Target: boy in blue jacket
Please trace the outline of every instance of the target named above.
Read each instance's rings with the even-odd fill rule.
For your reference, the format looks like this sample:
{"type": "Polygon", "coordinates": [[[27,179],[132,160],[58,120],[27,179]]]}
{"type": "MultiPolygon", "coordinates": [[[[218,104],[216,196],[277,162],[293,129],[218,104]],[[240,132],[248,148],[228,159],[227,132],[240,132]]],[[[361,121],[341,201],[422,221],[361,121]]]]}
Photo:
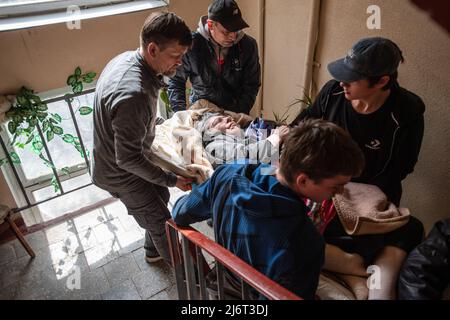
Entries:
{"type": "Polygon", "coordinates": [[[319,275],[324,259],[324,242],[307,215],[308,209],[301,198],[307,197],[319,202],[329,198],[343,190],[343,186],[354,176],[360,174],[364,165],[363,155],[356,144],[344,130],[333,124],[322,120],[311,120],[301,124],[290,132],[284,144],[278,169],[266,164],[255,165],[243,164],[221,165],[210,179],[176,202],[172,213],[174,221],[181,226],[213,218],[216,241],[230,251],[273,280],[305,299],[313,299],[317,288],[319,275]]]}

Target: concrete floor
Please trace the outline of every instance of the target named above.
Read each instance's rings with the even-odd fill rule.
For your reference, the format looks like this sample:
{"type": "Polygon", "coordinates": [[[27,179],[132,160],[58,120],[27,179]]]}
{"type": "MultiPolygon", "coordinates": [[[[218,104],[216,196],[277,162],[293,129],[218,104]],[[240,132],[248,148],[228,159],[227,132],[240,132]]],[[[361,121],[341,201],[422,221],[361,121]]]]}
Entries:
{"type": "MultiPolygon", "coordinates": [[[[96,299],[113,300],[117,299],[136,300],[156,299],[161,300],[178,299],[171,268],[161,261],[154,264],[145,263],[143,244],[144,233],[132,217],[127,214],[126,209],[119,200],[104,207],[97,209],[55,226],[25,236],[37,254],[35,260],[30,258],[19,242],[15,240],[0,246],[0,299],[96,299]]],[[[183,193],[172,188],[170,206],[183,193]]]]}

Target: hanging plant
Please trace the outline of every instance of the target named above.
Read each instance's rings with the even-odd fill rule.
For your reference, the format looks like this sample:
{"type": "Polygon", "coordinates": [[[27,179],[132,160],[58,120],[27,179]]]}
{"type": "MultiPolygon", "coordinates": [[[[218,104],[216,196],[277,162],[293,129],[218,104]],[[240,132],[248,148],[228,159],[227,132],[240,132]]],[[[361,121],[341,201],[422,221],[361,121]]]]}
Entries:
{"type": "Polygon", "coordinates": [[[71,86],[72,88],[73,93],[81,93],[83,90],[83,83],[89,83],[93,82],[94,77],[95,79],[96,73],[94,72],[89,72],[85,74],[82,74],[81,68],[77,67],[74,72],[74,74],[70,75],[67,79],[67,85],[71,86]]]}
{"type": "MultiPolygon", "coordinates": [[[[45,165],[52,169],[56,169],[50,161],[43,155],[44,145],[37,125],[39,125],[42,135],[48,142],[52,141],[55,137],[60,137],[63,141],[72,145],[80,154],[84,159],[84,154],[78,137],[72,135],[64,132],[61,124],[64,119],[57,113],[53,113],[49,112],[47,105],[41,101],[40,97],[35,94],[33,90],[23,86],[5,113],[6,119],[8,123],[7,127],[12,137],[10,145],[16,147],[23,149],[27,147],[41,159],[45,165]]],[[[73,93],[79,93],[83,91],[83,83],[91,83],[96,76],[96,72],[89,72],[83,75],[80,67],[77,67],[72,75],[67,78],[67,84],[71,86],[73,93]]],[[[81,106],[74,112],[83,115],[87,115],[91,113],[93,109],[88,106],[81,106]]],[[[20,159],[16,152],[10,152],[9,154],[14,164],[21,164],[20,159]]],[[[55,192],[59,191],[59,186],[54,175],[50,183],[54,186],[55,192]]],[[[4,158],[0,160],[0,166],[6,163],[8,159],[4,158]]],[[[60,170],[65,174],[69,173],[68,168],[66,167],[60,170]]],[[[86,150],[87,156],[89,157],[88,151],[86,150]]]]}

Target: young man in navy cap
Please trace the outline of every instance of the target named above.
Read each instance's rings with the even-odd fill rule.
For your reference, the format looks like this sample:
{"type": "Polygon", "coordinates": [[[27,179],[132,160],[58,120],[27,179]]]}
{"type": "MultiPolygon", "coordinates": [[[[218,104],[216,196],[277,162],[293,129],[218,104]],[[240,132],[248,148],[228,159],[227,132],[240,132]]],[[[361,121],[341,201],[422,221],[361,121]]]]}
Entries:
{"type": "MultiPolygon", "coordinates": [[[[378,37],[360,39],[349,51],[345,57],[328,64],[328,70],[334,79],[324,85],[313,104],[302,112],[292,123],[297,124],[307,118],[321,118],[335,123],[347,130],[364,153],[366,164],[362,174],[352,181],[378,186],[395,205],[399,205],[402,193],[401,181],[412,172],[417,161],[422,141],[424,126],[424,104],[420,97],[398,85],[397,78],[397,68],[403,60],[402,52],[392,40],[378,37]]],[[[335,244],[345,251],[359,254],[364,257],[366,264],[375,264],[381,267],[382,277],[382,289],[369,291],[369,298],[394,298],[397,278],[401,265],[407,254],[420,242],[423,235],[423,224],[412,216],[408,224],[388,234],[365,236],[347,236],[338,218],[332,219],[324,233],[327,242],[335,244]]]]}
{"type": "Polygon", "coordinates": [[[231,0],[213,0],[208,9],[208,16],[201,17],[197,31],[193,33],[193,43],[191,48],[183,58],[182,65],[177,71],[176,75],[169,80],[169,95],[170,103],[174,111],[186,110],[186,82],[189,78],[192,85],[192,89],[190,97],[190,105],[200,99],[205,99],[227,110],[248,114],[253,106],[261,83],[260,79],[261,75],[257,43],[254,39],[244,33],[243,29],[249,26],[243,19],[241,12],[235,1],[231,0]]]}

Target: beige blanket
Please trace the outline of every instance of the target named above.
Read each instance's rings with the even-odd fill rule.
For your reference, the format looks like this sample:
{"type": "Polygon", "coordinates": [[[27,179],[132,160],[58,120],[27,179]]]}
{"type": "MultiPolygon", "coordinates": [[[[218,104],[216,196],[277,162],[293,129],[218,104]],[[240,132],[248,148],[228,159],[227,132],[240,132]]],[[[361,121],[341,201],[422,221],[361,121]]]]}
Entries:
{"type": "Polygon", "coordinates": [[[151,153],[147,155],[153,163],[166,170],[182,176],[196,179],[196,183],[201,183],[208,179],[213,173],[213,168],[208,159],[204,150],[201,136],[198,131],[194,128],[196,121],[201,120],[202,114],[206,112],[216,112],[230,115],[238,124],[242,126],[251,122],[253,118],[245,114],[226,111],[218,107],[214,104],[206,100],[201,99],[191,106],[189,110],[176,112],[170,119],[165,120],[163,124],[156,126],[155,138],[151,147],[151,153]]]}
{"type": "Polygon", "coordinates": [[[410,213],[407,208],[397,208],[395,205],[388,201],[386,196],[378,187],[371,185],[349,182],[344,188],[344,192],[335,196],[333,200],[337,213],[343,225],[346,232],[350,235],[377,234],[387,233],[396,229],[406,224],[409,219],[410,213]]]}
{"type": "MultiPolygon", "coordinates": [[[[199,112],[199,114],[206,112],[221,113],[226,114],[232,117],[237,124],[242,127],[250,123],[253,119],[252,117],[246,114],[242,113],[236,113],[231,111],[225,110],[210,102],[208,100],[200,99],[193,104],[188,110],[195,110],[199,112]]],[[[195,122],[198,118],[193,118],[195,122]]]]}
{"type": "Polygon", "coordinates": [[[168,119],[162,124],[156,126],[155,137],[151,147],[152,152],[149,156],[152,162],[166,170],[185,177],[195,178],[197,183],[201,183],[208,179],[213,173],[213,169],[206,156],[202,142],[202,138],[198,132],[194,128],[194,119],[198,116],[199,111],[186,110],[175,113],[172,118],[168,119]]]}

